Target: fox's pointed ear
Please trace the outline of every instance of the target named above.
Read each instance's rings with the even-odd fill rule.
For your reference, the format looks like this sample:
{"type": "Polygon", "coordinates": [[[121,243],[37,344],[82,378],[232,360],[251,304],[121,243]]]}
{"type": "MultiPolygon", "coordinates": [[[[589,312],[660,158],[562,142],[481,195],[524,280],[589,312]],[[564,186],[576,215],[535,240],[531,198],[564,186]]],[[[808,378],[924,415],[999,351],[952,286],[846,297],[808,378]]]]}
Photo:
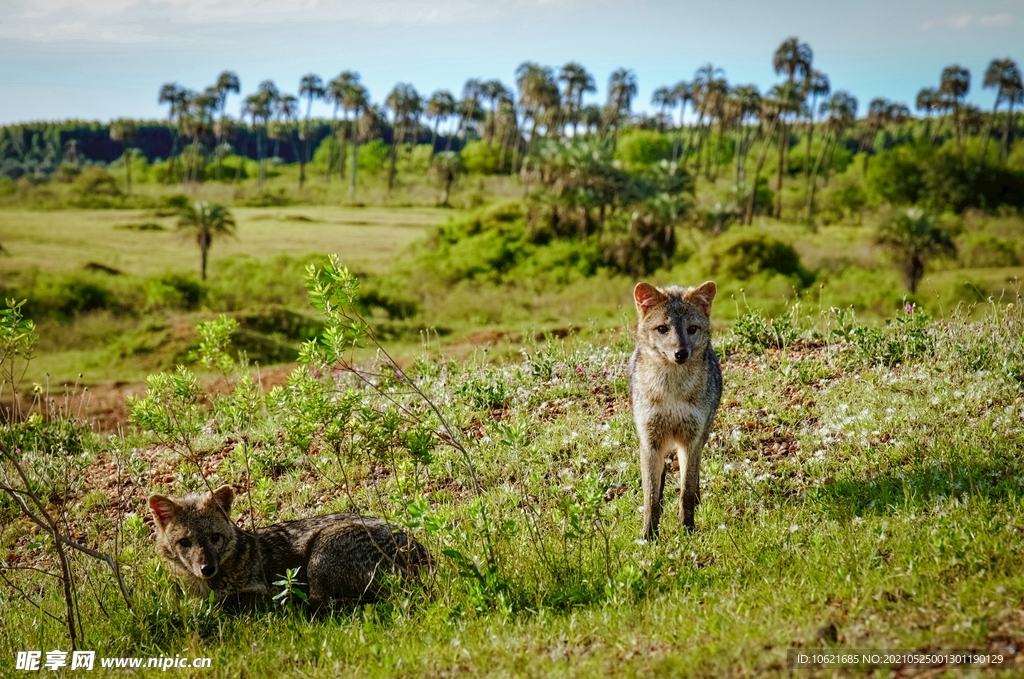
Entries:
{"type": "Polygon", "coordinates": [[[697,306],[706,316],[710,318],[711,308],[717,292],[717,285],[712,281],[708,281],[685,293],[684,298],[697,306]]]}
{"type": "Polygon", "coordinates": [[[158,528],[163,529],[173,518],[179,507],[177,504],[167,497],[159,495],[151,495],[148,502],[158,528]]]}
{"type": "Polygon", "coordinates": [[[641,282],[634,287],[634,299],[638,313],[642,318],[654,307],[666,299],[666,295],[653,286],[647,283],[641,282]]]}
{"type": "Polygon", "coordinates": [[[232,505],[235,498],[235,492],[231,486],[225,485],[218,488],[212,492],[210,498],[206,501],[207,506],[214,504],[222,509],[226,516],[230,516],[232,505]]]}

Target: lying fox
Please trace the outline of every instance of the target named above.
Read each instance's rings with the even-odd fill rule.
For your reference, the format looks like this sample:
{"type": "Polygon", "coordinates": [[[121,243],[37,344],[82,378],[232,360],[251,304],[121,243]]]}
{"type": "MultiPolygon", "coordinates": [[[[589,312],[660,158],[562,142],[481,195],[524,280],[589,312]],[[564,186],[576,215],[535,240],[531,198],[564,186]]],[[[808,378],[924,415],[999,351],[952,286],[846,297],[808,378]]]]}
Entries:
{"type": "Polygon", "coordinates": [[[217,599],[229,605],[254,604],[274,594],[273,582],[282,579],[288,569],[299,569],[297,580],[305,583],[308,607],[313,611],[333,600],[340,603],[360,603],[374,600],[380,592],[380,575],[393,572],[405,577],[413,576],[420,566],[429,566],[432,560],[426,549],[406,533],[377,518],[338,513],[273,524],[250,533],[238,529],[229,518],[235,494],[231,486],[223,486],[210,493],[196,494],[174,499],[153,494],[148,501],[156,523],[158,553],[183,579],[188,590],[197,596],[207,596],[212,591],[217,599]]]}
{"type": "Polygon", "coordinates": [[[647,540],[657,537],[662,508],[666,456],[674,452],[679,454],[681,481],[679,521],[689,532],[695,529],[695,508],[699,501],[699,468],[701,451],[708,437],[722,393],[722,375],[717,357],[711,346],[710,312],[717,290],[715,282],[708,281],[695,288],[668,287],[659,289],[646,283],[638,283],[633,292],[639,319],[636,334],[636,348],[629,361],[630,399],[639,439],[644,510],[642,535],[647,540]]]}

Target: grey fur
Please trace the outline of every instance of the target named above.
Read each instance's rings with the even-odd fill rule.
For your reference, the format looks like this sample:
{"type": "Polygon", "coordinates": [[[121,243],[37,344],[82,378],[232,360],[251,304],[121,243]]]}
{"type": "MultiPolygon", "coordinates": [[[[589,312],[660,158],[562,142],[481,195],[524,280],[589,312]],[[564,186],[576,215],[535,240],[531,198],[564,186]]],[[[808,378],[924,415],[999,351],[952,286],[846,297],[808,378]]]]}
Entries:
{"type": "Polygon", "coordinates": [[[638,283],[633,293],[639,316],[636,334],[636,348],[629,361],[630,400],[640,443],[640,457],[644,504],[643,537],[651,540],[658,536],[663,500],[666,456],[674,452],[679,456],[681,483],[679,521],[689,532],[695,529],[694,512],[699,500],[699,471],[701,451],[707,440],[722,393],[722,375],[717,357],[711,346],[710,310],[717,290],[713,281],[694,288],[669,287],[658,289],[645,283],[638,283]]]}
{"type": "Polygon", "coordinates": [[[281,589],[271,584],[282,578],[288,569],[300,569],[297,578],[308,592],[308,607],[316,609],[332,600],[345,603],[373,601],[379,593],[382,573],[395,573],[405,577],[412,577],[420,567],[431,563],[427,550],[406,533],[377,518],[347,513],[330,514],[274,524],[249,533],[238,529],[229,518],[234,492],[228,485],[211,492],[172,499],[157,495],[151,496],[149,502],[156,521],[158,554],[183,578],[188,591],[203,597],[213,590],[217,599],[231,604],[248,603],[267,598],[281,589]]]}

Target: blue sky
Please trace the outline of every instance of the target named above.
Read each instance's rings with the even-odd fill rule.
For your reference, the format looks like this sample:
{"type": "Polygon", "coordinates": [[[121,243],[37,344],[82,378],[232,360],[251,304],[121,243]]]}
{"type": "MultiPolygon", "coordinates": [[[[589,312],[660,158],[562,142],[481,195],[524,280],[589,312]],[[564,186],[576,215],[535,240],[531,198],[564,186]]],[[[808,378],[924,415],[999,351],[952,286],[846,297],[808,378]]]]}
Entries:
{"type": "MultiPolygon", "coordinates": [[[[238,72],[244,93],[254,91],[259,81],[272,78],[283,91],[295,92],[300,76],[311,71],[327,79],[348,68],[359,71],[374,100],[381,100],[396,82],[410,82],[424,95],[442,87],[458,93],[468,77],[498,78],[511,86],[516,66],[527,59],[556,67],[575,59],[593,72],[603,101],[608,74],[617,67],[633,68],[641,85],[636,108],[647,109],[653,88],[689,78],[707,61],[724,69],[730,84],[754,83],[763,90],[779,80],[770,67],[772,51],[786,38],[795,35],[814,49],[814,66],[829,75],[833,89],[846,89],[859,98],[862,113],[871,97],[882,96],[911,104],[920,87],[937,84],[941,68],[957,62],[972,70],[970,101],[989,109],[995,93],[981,89],[981,75],[991,58],[1011,57],[1024,63],[1024,0],[816,0],[721,0],[694,2],[687,0],[437,0],[0,0],[0,123],[71,118],[106,120],[121,116],[160,118],[166,111],[156,103],[160,84],[172,81],[201,90],[226,68],[238,72]]],[[[228,111],[237,114],[241,98],[231,98],[228,111]]],[[[329,108],[317,103],[313,114],[329,115],[329,108]]]]}

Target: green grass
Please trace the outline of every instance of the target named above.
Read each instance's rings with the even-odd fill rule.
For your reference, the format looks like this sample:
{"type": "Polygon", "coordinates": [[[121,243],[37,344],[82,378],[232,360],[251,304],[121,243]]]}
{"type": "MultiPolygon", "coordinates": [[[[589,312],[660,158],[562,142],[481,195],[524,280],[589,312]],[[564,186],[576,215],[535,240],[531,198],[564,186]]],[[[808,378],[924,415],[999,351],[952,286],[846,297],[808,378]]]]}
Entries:
{"type": "MultiPolygon", "coordinates": [[[[408,372],[464,437],[483,492],[477,505],[464,459],[444,444],[417,458],[390,433],[438,425],[427,412],[384,425],[394,406],[345,375],[297,373],[291,387],[248,406],[227,397],[200,399],[192,450],[135,433],[111,439],[86,435],[82,454],[55,459],[50,451],[69,438],[60,428],[25,425],[11,431],[44,487],[64,488],[58,510],[77,537],[119,555],[137,608],[128,614],[99,566],[78,561],[85,648],[107,655],[212,657],[204,676],[409,677],[472,676],[787,676],[786,649],[830,647],[818,632],[834,624],[839,648],[996,649],[1024,642],[1020,608],[1024,551],[1024,458],[1024,319],[1020,301],[988,307],[982,320],[890,325],[890,338],[916,348],[891,368],[834,335],[834,321],[799,327],[802,341],[783,352],[747,353],[725,332],[716,337],[724,358],[725,395],[703,462],[696,534],[682,534],[672,521],[679,483],[670,473],[662,541],[639,543],[641,505],[635,434],[626,399],[627,338],[587,330],[573,345],[525,343],[522,356],[496,364],[480,349],[465,362],[427,355],[408,372]],[[439,555],[438,572],[423,585],[397,589],[390,601],[310,622],[297,608],[233,616],[186,597],[153,553],[145,516],[145,493],[201,488],[201,476],[249,491],[238,503],[244,526],[353,507],[409,524],[435,554],[452,549],[495,570],[484,586],[455,558],[439,555]],[[346,422],[337,440],[328,426],[346,422]]],[[[0,605],[0,667],[9,667],[17,650],[67,648],[63,629],[8,588],[0,605]]],[[[0,540],[18,564],[53,569],[51,549],[31,546],[32,530],[7,503],[0,540]]],[[[37,571],[15,570],[5,574],[51,613],[61,611],[58,587],[37,571]]],[[[415,406],[407,388],[381,380],[391,397],[415,406]]]]}
{"type": "MultiPolygon", "coordinates": [[[[90,261],[138,276],[168,271],[199,272],[199,254],[195,244],[174,233],[176,217],[157,217],[152,210],[66,210],[40,211],[0,209],[0,242],[9,253],[3,262],[6,271],[37,267],[44,270],[82,270],[90,261]],[[165,227],[164,231],[117,228],[152,223],[165,227]]],[[[339,252],[357,267],[375,270],[385,269],[400,248],[422,235],[425,227],[445,220],[453,211],[433,208],[365,208],[308,206],[275,208],[231,208],[237,222],[237,239],[216,240],[211,247],[210,277],[218,275],[218,262],[226,257],[245,255],[260,258],[281,254],[300,256],[313,252],[339,252]]]]}

